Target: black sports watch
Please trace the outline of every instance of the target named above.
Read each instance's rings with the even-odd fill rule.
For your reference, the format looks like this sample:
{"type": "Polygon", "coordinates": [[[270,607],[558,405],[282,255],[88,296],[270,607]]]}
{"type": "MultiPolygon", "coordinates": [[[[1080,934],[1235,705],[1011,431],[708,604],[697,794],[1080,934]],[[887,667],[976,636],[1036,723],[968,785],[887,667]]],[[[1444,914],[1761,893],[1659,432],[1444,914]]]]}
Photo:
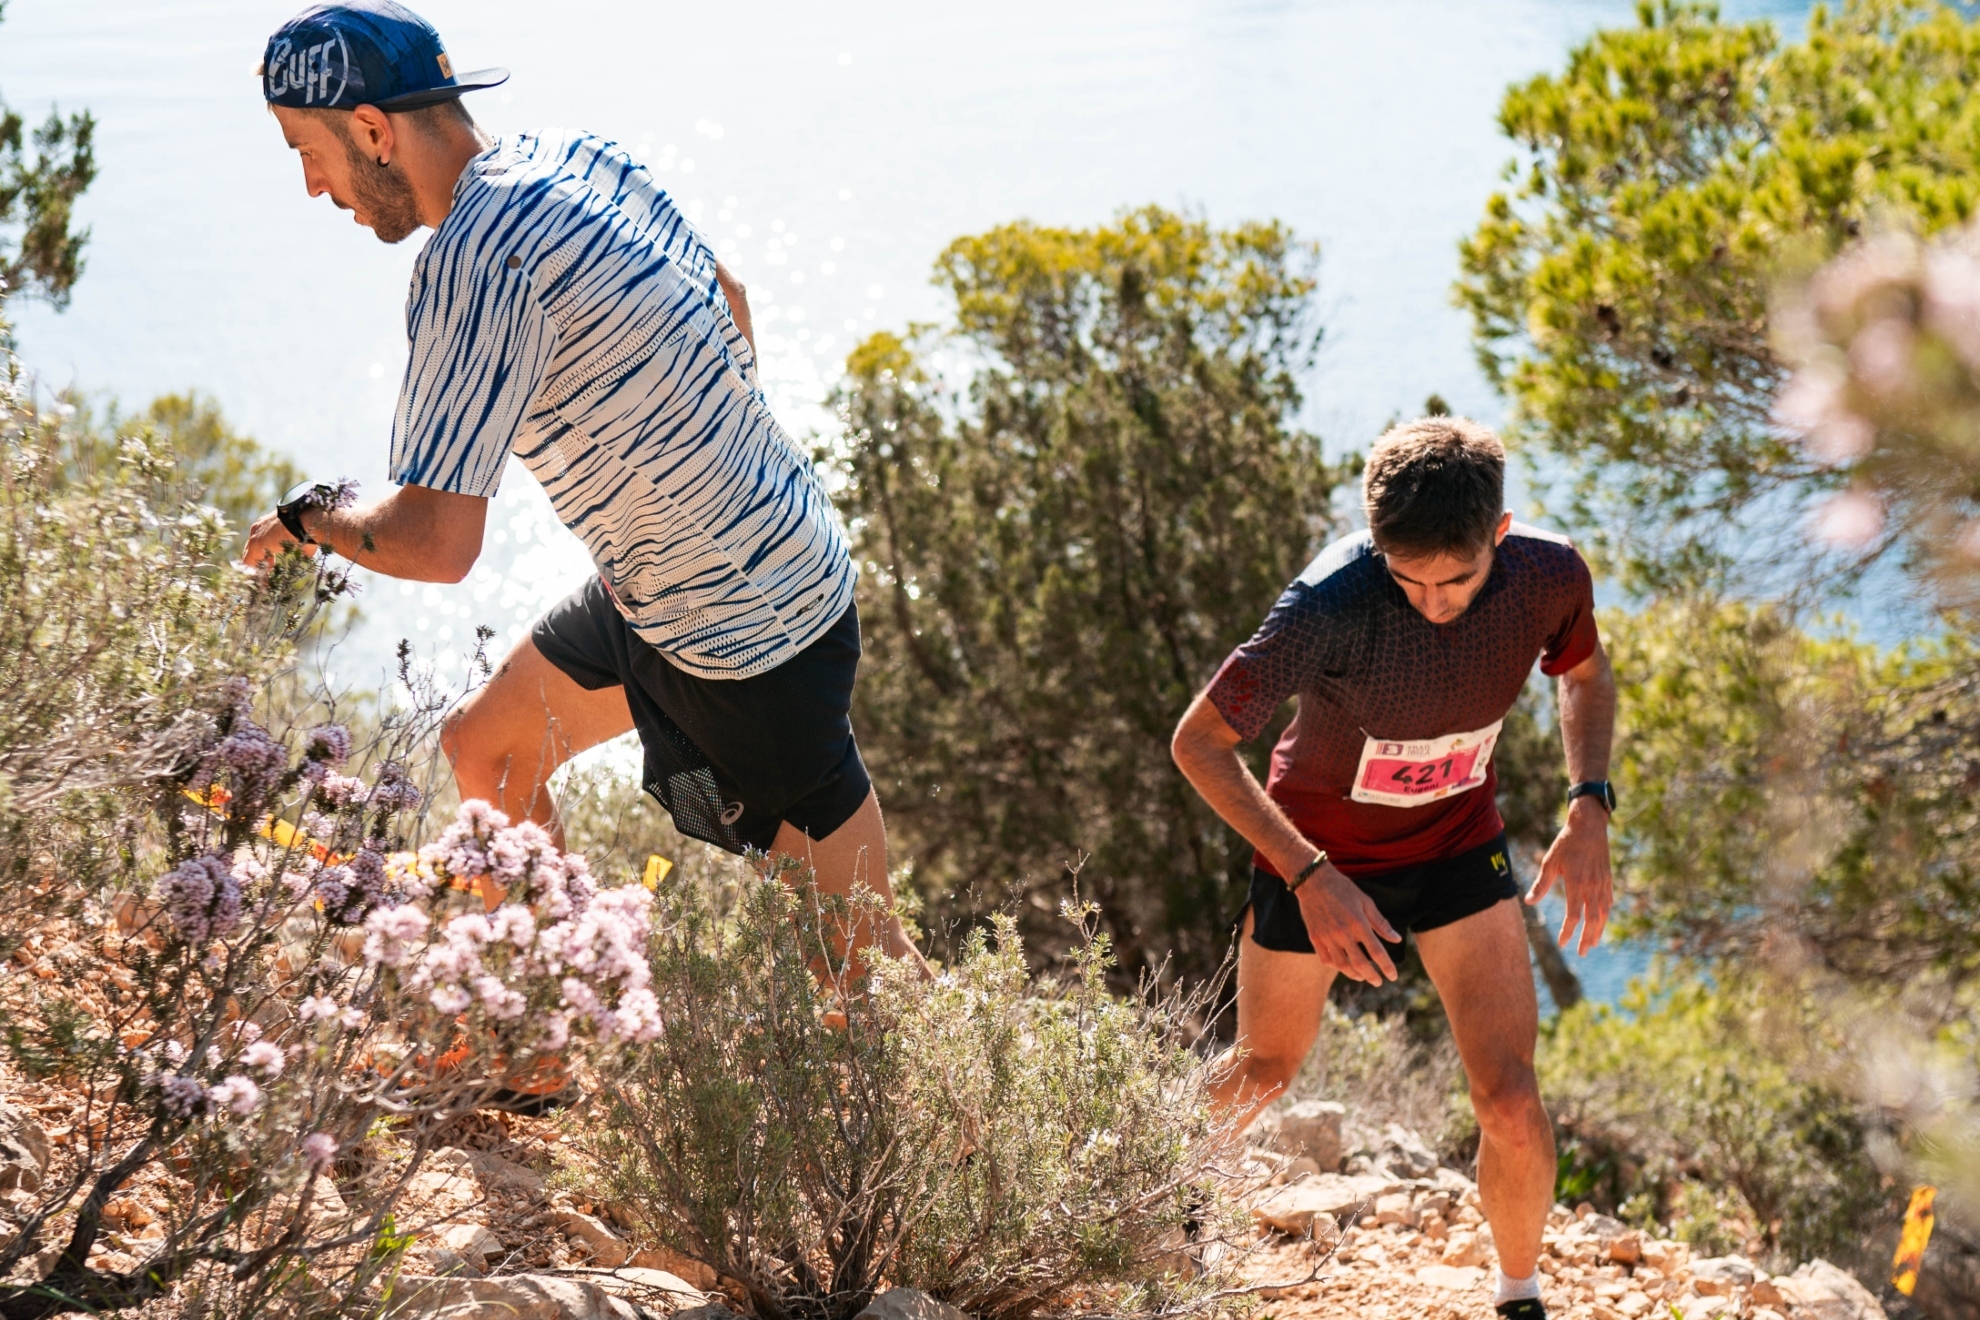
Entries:
{"type": "Polygon", "coordinates": [[[349,483],[335,483],[304,481],[291,488],[276,506],[275,512],[282,525],[299,542],[305,544],[317,544],[302,522],[302,514],[308,511],[333,509],[344,501],[344,488],[349,483]]]}
{"type": "Polygon", "coordinates": [[[1605,779],[1600,781],[1586,781],[1575,784],[1568,790],[1567,799],[1569,805],[1578,798],[1584,796],[1592,796],[1598,799],[1609,814],[1613,815],[1617,807],[1617,796],[1611,783],[1605,779]]]}

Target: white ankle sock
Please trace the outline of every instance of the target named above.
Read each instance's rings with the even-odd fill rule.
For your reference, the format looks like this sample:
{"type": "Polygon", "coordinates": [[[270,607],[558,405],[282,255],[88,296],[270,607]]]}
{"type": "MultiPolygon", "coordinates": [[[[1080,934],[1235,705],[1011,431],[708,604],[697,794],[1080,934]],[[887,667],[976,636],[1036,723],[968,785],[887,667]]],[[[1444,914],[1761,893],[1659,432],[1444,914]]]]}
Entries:
{"type": "Polygon", "coordinates": [[[1515,1279],[1500,1269],[1493,1305],[1497,1306],[1512,1300],[1527,1299],[1539,1299],[1541,1295],[1537,1273],[1523,1279],[1515,1279]]]}

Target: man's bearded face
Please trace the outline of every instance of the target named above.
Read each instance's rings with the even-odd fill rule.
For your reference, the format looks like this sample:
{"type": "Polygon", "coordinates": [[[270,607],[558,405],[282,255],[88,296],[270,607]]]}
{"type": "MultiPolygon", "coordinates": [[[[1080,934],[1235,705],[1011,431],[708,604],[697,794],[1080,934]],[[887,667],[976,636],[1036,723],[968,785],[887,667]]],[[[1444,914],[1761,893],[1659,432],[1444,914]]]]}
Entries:
{"type": "Polygon", "coordinates": [[[396,161],[383,165],[359,147],[346,124],[339,126],[349,165],[350,206],[384,244],[400,243],[420,227],[417,199],[411,183],[396,161]]]}

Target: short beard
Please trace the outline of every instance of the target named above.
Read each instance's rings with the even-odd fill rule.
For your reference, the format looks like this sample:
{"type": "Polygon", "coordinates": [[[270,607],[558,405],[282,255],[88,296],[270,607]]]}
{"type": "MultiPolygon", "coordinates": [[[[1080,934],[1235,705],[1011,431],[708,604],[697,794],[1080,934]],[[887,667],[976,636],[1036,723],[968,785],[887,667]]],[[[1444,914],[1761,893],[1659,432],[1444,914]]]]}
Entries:
{"type": "Polygon", "coordinates": [[[365,212],[377,237],[386,244],[398,244],[422,226],[417,198],[411,183],[396,164],[383,164],[360,149],[347,128],[343,135],[354,200],[365,212]]]}

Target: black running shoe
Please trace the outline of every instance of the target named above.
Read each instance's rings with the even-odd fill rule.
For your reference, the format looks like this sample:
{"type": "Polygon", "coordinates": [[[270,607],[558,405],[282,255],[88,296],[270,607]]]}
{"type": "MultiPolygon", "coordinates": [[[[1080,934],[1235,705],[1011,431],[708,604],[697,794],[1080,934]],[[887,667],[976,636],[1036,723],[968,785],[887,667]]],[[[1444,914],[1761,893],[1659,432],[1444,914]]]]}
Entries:
{"type": "Polygon", "coordinates": [[[1547,1313],[1543,1303],[1538,1299],[1526,1298],[1512,1300],[1498,1304],[1495,1309],[1498,1315],[1508,1320],[1547,1320],[1547,1313]]]}

